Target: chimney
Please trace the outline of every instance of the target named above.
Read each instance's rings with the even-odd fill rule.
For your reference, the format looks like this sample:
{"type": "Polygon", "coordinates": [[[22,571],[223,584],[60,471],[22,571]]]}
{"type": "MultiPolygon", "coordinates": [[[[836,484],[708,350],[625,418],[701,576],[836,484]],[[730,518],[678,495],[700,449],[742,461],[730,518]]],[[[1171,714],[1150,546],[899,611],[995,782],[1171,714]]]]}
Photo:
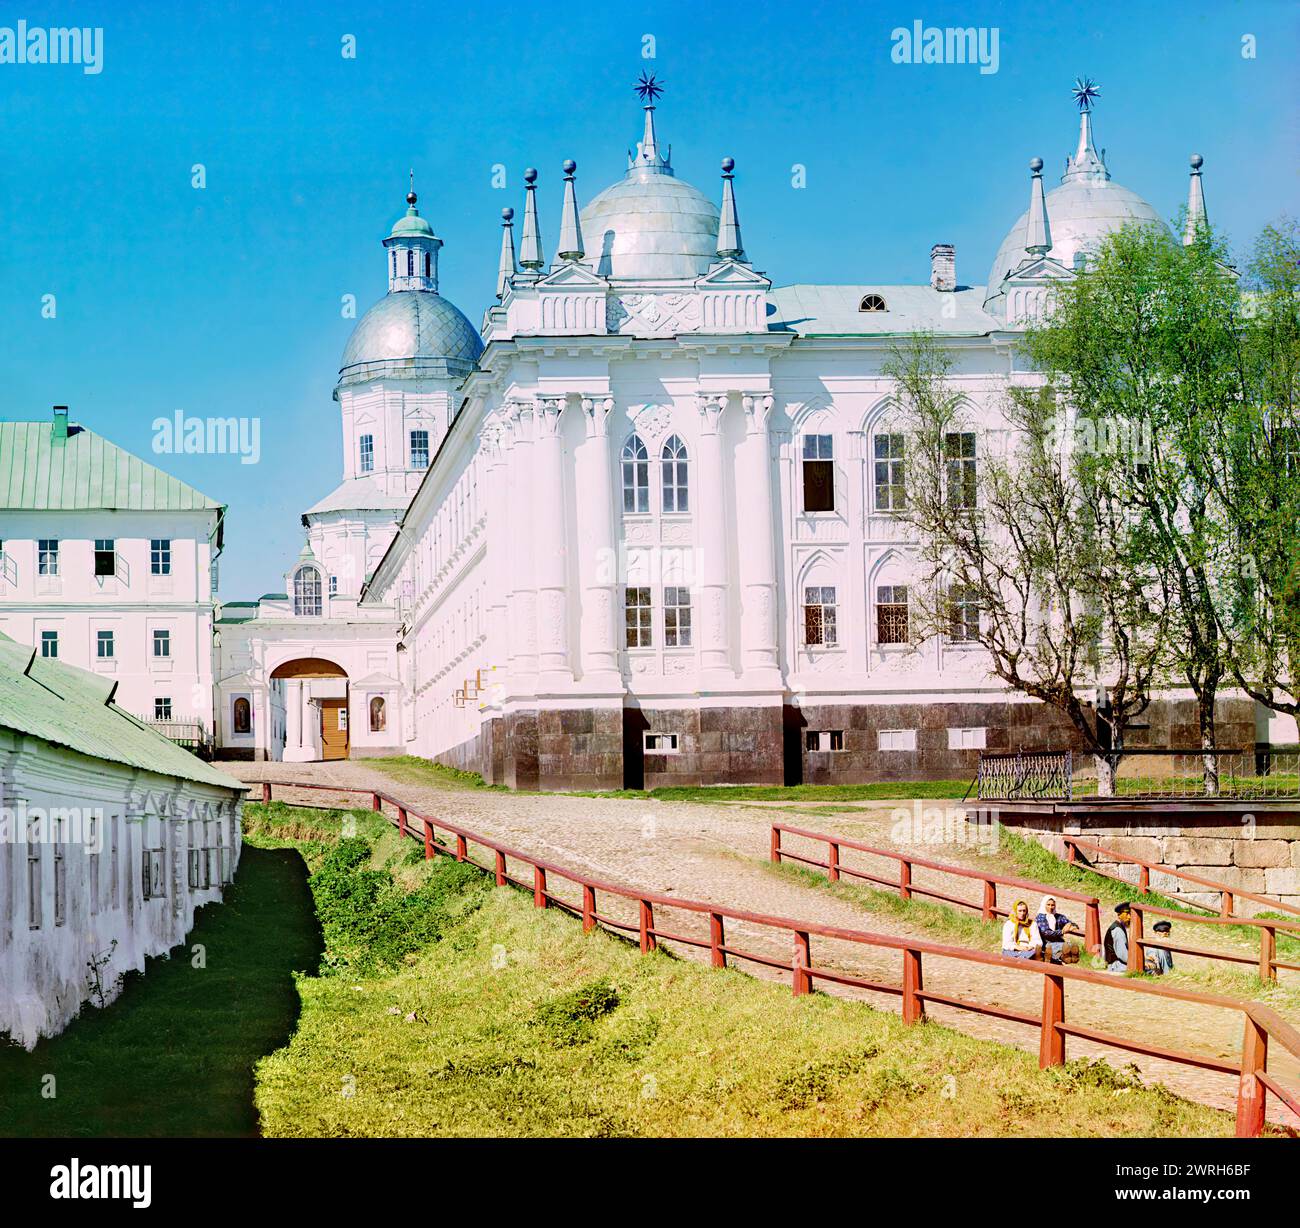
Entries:
{"type": "Polygon", "coordinates": [[[61,406],[55,405],[53,409],[52,440],[57,444],[63,444],[68,437],[68,417],[69,411],[67,406],[61,406]]]}
{"type": "Polygon", "coordinates": [[[955,249],[952,244],[935,244],[930,251],[931,269],[930,284],[934,290],[949,292],[956,290],[955,249]]]}

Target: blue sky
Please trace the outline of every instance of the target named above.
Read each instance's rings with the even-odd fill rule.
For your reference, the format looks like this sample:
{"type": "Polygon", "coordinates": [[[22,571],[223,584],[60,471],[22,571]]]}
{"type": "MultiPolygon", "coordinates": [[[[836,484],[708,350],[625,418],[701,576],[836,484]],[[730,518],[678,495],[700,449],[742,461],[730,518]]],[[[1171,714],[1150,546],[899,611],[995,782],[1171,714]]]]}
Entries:
{"type": "Polygon", "coordinates": [[[701,4],[461,3],[145,4],[3,4],[0,24],[103,26],[103,71],[89,76],[74,66],[0,65],[0,418],[34,418],[65,402],[77,421],[150,458],[153,419],[174,414],[261,417],[261,463],[220,456],[162,456],[163,466],[230,506],[221,596],[228,601],[274,590],[301,543],[300,512],[339,481],[339,418],[330,394],[352,321],[341,317],[342,296],[355,294],[361,311],[385,291],[381,238],[404,206],[407,167],[415,166],[421,208],[444,241],[441,288],[477,323],[493,292],[502,205],[520,206],[522,168],[537,165],[548,258],[558,229],[562,160],[575,157],[582,201],[619,176],[641,123],[631,82],[647,67],[668,83],[657,118],[680,176],[716,194],[719,158],[732,154],[747,252],[777,282],[924,282],[932,242],[955,243],[960,281],[981,283],[1002,236],[1028,201],[1027,159],[1042,155],[1051,187],[1077,133],[1069,86],[1082,73],[1101,83],[1095,126],[1114,177],[1172,217],[1185,201],[1188,153],[1203,153],[1210,219],[1240,243],[1285,212],[1296,212],[1298,6],[1291,3],[987,3],[701,4]],[[928,25],[997,27],[999,67],[893,64],[890,32],[919,18],[928,25]],[[491,186],[496,163],[508,168],[505,191],[491,186]],[[190,186],[194,163],[206,167],[206,188],[190,186]],[[807,187],[791,187],[794,164],[807,167],[807,187]],[[42,319],[43,296],[54,294],[58,315],[42,319]],[[356,59],[340,54],[347,34],[356,37],[356,59]],[[644,35],[655,37],[655,59],[642,58],[644,35]],[[1242,56],[1243,36],[1254,35],[1255,58],[1242,56]]]}

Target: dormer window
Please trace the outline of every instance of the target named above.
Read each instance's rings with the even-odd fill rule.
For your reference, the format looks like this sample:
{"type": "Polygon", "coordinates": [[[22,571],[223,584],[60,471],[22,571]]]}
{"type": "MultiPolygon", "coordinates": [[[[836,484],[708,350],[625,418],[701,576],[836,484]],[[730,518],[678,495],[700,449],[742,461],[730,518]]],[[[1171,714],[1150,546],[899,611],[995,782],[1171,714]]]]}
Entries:
{"type": "Polygon", "coordinates": [[[881,295],[873,293],[863,296],[858,309],[862,312],[884,312],[888,310],[887,304],[881,295]]]}
{"type": "Polygon", "coordinates": [[[294,616],[319,617],[322,612],[322,603],[320,574],[315,567],[308,565],[300,568],[294,577],[294,616]]]}

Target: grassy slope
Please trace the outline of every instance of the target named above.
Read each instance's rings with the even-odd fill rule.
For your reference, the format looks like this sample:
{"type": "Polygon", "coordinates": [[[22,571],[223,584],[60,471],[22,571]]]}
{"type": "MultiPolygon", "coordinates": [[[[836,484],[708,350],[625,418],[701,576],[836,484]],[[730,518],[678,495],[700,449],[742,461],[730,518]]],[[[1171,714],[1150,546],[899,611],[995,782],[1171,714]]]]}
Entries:
{"type": "Polygon", "coordinates": [[[237,877],[223,904],[201,909],[194,929],[173,957],[150,960],[144,977],[133,977],[118,999],[102,1011],[88,1006],[62,1035],[40,1043],[30,1054],[16,1046],[0,1047],[0,1136],[223,1136],[256,1134],[257,1118],[253,1103],[253,1062],[287,1041],[300,1008],[292,973],[316,966],[321,943],[299,854],[245,847],[237,877]],[[42,1078],[54,1074],[57,1094],[52,1100],[41,1096],[42,1078]],[[194,945],[206,948],[206,968],[192,967],[194,945]]]}
{"type": "MultiPolygon", "coordinates": [[[[339,974],[299,980],[304,1012],[290,1044],[257,1065],[257,1103],[266,1133],[274,1135],[778,1135],[1231,1134],[1231,1118],[1157,1090],[1135,1088],[1127,1076],[1101,1064],[1040,1073],[1032,1056],[933,1025],[907,1028],[895,1016],[822,994],[795,1001],[786,988],[662,955],[646,957],[606,933],[584,936],[578,923],[555,911],[537,911],[523,893],[491,888],[485,879],[461,886],[459,900],[449,902],[441,939],[410,955],[395,969],[371,975],[339,974]],[[587,1021],[572,998],[600,1001],[616,992],[616,1008],[587,1021]]],[[[253,840],[278,842],[294,835],[314,862],[340,827],[335,814],[249,807],[253,840]]],[[[409,889],[457,869],[441,859],[431,866],[409,863],[391,834],[358,817],[359,834],[378,837],[371,865],[390,867],[409,889]]]]}

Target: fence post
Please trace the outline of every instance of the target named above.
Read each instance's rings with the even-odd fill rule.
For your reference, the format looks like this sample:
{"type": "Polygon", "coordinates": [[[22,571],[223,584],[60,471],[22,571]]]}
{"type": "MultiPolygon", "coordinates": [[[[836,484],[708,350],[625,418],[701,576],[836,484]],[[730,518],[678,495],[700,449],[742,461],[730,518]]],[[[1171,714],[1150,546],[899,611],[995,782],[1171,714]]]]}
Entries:
{"type": "Polygon", "coordinates": [[[540,866],[534,866],[534,901],[536,908],[547,908],[547,894],[546,871],[540,866]]]}
{"type": "Polygon", "coordinates": [[[1241,1069],[1237,1102],[1236,1137],[1258,1137],[1265,1123],[1266,1089],[1257,1076],[1267,1068],[1268,1033],[1246,1011],[1241,1069]]]}
{"type": "Polygon", "coordinates": [[[1101,947],[1101,937],[1099,903],[1098,899],[1092,899],[1085,907],[1085,946],[1088,951],[1094,953],[1098,952],[1101,947]]]}
{"type": "Polygon", "coordinates": [[[595,915],[595,891],[593,887],[583,884],[583,891],[582,920],[584,934],[589,932],[596,926],[595,915]]]}
{"type": "Polygon", "coordinates": [[[1074,865],[1077,863],[1077,845],[1066,836],[1065,843],[1067,864],[1074,865]]]}
{"type": "Polygon", "coordinates": [[[1221,910],[1221,917],[1230,917],[1234,915],[1234,896],[1232,891],[1226,890],[1222,891],[1221,910]]]}
{"type": "Polygon", "coordinates": [[[840,873],[839,864],[840,850],[839,845],[833,842],[829,842],[828,871],[828,879],[833,882],[840,880],[840,873]]]}
{"type": "Polygon", "coordinates": [[[770,859],[773,863],[780,864],[782,859],[781,854],[781,836],[780,829],[775,825],[773,825],[770,834],[770,859]]]}
{"type": "Polygon", "coordinates": [[[397,825],[400,838],[405,838],[407,834],[407,812],[404,807],[398,806],[398,821],[397,825]]]}
{"type": "Polygon", "coordinates": [[[639,927],[640,947],[641,953],[648,953],[657,949],[657,942],[653,932],[654,924],[652,904],[646,900],[640,900],[639,927]]]}
{"type": "Polygon", "coordinates": [[[272,799],[272,784],[268,781],[262,781],[262,803],[269,803],[272,799]]]}
{"type": "Polygon", "coordinates": [[[996,914],[996,884],[991,880],[985,879],[983,886],[983,898],[982,913],[984,921],[994,921],[996,914]]]}
{"type": "Polygon", "coordinates": [[[372,795],[372,810],[378,812],[382,810],[382,804],[380,796],[376,791],[372,795]]]}
{"type": "Polygon", "coordinates": [[[903,952],[902,1015],[904,1023],[911,1024],[921,1022],[925,1019],[923,1000],[918,996],[923,987],[923,974],[922,955],[919,950],[905,948],[903,952]]]}
{"type": "Polygon", "coordinates": [[[900,859],[900,873],[899,890],[900,898],[907,900],[912,899],[911,888],[911,873],[912,867],[910,861],[900,859]]]}
{"type": "Polygon", "coordinates": [[[1147,865],[1143,864],[1139,866],[1139,877],[1138,886],[1140,891],[1147,893],[1150,891],[1150,871],[1147,865]]]}
{"type": "Polygon", "coordinates": [[[434,857],[433,834],[433,830],[431,822],[426,817],[424,820],[424,851],[425,859],[431,859],[434,857]]]}
{"type": "Polygon", "coordinates": [[[724,949],[725,943],[724,921],[721,913],[710,913],[710,939],[712,962],[712,966],[716,968],[725,968],[727,964],[727,957],[724,949]]]}
{"type": "Polygon", "coordinates": [[[500,886],[507,886],[506,869],[506,861],[505,854],[498,850],[495,853],[495,885],[500,886]]]}
{"type": "Polygon", "coordinates": [[[1040,1042],[1040,1069],[1065,1064],[1065,1036],[1058,1026],[1065,1021],[1065,993],[1063,976],[1049,974],[1044,976],[1042,1016],[1040,1042]]]}
{"type": "Polygon", "coordinates": [[[1276,927],[1265,925],[1260,927],[1260,946],[1259,975],[1262,980],[1273,981],[1277,979],[1275,970],[1273,966],[1276,956],[1276,927]]]}
{"type": "Polygon", "coordinates": [[[794,931],[794,954],[792,987],[794,996],[802,996],[811,992],[811,980],[808,971],[811,961],[809,933],[804,931],[794,931]]]}
{"type": "Polygon", "coordinates": [[[1143,925],[1142,910],[1134,905],[1131,909],[1131,916],[1128,935],[1128,949],[1127,972],[1140,972],[1144,971],[1143,946],[1143,925]]]}
{"type": "Polygon", "coordinates": [[[456,861],[463,862],[467,860],[467,846],[466,837],[462,834],[457,834],[456,841],[456,861]]]}

